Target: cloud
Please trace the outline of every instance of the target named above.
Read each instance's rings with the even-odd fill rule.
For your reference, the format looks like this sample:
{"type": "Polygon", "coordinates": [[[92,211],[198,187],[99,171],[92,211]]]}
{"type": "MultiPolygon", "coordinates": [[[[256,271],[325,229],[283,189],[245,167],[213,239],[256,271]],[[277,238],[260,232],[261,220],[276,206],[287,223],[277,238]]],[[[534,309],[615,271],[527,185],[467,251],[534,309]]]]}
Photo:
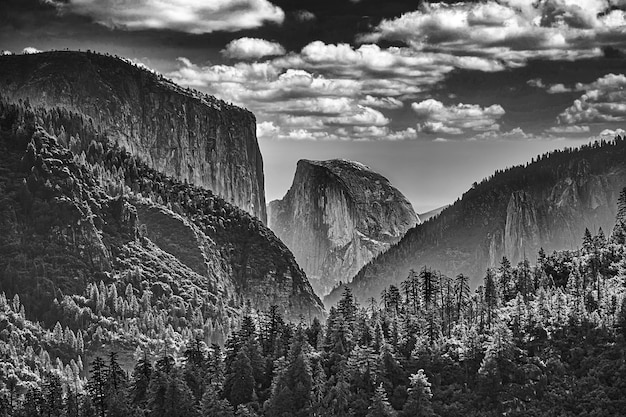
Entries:
{"type": "Polygon", "coordinates": [[[471,141],[502,141],[525,140],[538,139],[539,137],[527,133],[522,129],[518,127],[509,131],[503,132],[493,131],[489,131],[477,134],[469,139],[471,141]]]}
{"type": "Polygon", "coordinates": [[[610,140],[616,137],[617,136],[621,136],[622,138],[626,137],[626,131],[620,128],[614,130],[610,129],[605,129],[601,132],[600,132],[598,136],[602,139],[610,140]]]}
{"type": "Polygon", "coordinates": [[[545,131],[551,133],[555,133],[559,134],[570,133],[574,134],[585,133],[590,133],[590,127],[586,125],[559,126],[555,126],[550,128],[545,131]]]}
{"type": "Polygon", "coordinates": [[[34,54],[41,53],[42,51],[36,48],[32,47],[29,46],[29,47],[24,48],[22,52],[24,54],[34,54]]]}
{"type": "Polygon", "coordinates": [[[4,56],[13,55],[13,52],[9,50],[2,50],[0,53],[0,55],[4,56]]]}
{"type": "Polygon", "coordinates": [[[574,88],[566,87],[563,83],[560,83],[549,86],[546,91],[550,94],[568,93],[576,91],[574,88]]]}
{"type": "Polygon", "coordinates": [[[417,115],[420,120],[418,126],[419,130],[429,133],[443,133],[453,135],[460,135],[467,131],[482,131],[499,130],[500,126],[497,122],[505,113],[504,109],[499,105],[496,104],[483,108],[478,105],[468,104],[458,104],[449,106],[445,106],[442,102],[432,99],[428,99],[418,103],[412,103],[411,107],[417,115]]]}
{"type": "Polygon", "coordinates": [[[580,98],[575,100],[573,104],[562,112],[557,118],[558,125],[574,125],[626,121],[626,76],[623,74],[609,74],[589,84],[584,84],[578,83],[575,87],[577,91],[584,91],[584,93],[580,98]]]}
{"type": "Polygon", "coordinates": [[[541,78],[534,78],[536,79],[531,79],[527,81],[527,83],[529,86],[542,89],[546,87],[541,78]]]}
{"type": "Polygon", "coordinates": [[[298,21],[303,22],[313,21],[317,19],[316,18],[315,14],[307,10],[299,10],[294,13],[294,16],[298,21]]]}
{"type": "Polygon", "coordinates": [[[62,12],[68,12],[89,17],[99,24],[112,28],[120,28],[128,30],[161,29],[167,29],[195,34],[210,33],[218,31],[236,31],[260,27],[267,22],[282,24],[285,15],[282,9],[265,0],[173,0],[169,1],[157,0],[43,0],[54,5],[62,12]]]}
{"type": "Polygon", "coordinates": [[[572,92],[577,91],[577,87],[568,87],[561,83],[549,85],[545,84],[542,79],[538,78],[527,80],[527,84],[532,87],[539,88],[545,90],[549,94],[569,93],[572,92]]]}
{"type": "Polygon", "coordinates": [[[268,56],[275,56],[284,55],[286,52],[283,46],[278,43],[269,41],[262,39],[245,37],[234,40],[227,44],[225,48],[221,52],[225,57],[235,59],[257,59],[268,56]]]}
{"type": "Polygon", "coordinates": [[[266,121],[257,123],[256,130],[257,137],[262,138],[268,137],[272,137],[279,133],[280,128],[270,121],[266,121]]]}
{"type": "Polygon", "coordinates": [[[372,31],[361,36],[361,42],[377,42],[382,40],[401,41],[419,51],[445,53],[453,55],[486,59],[500,59],[509,67],[524,65],[528,59],[573,59],[602,55],[599,45],[626,46],[626,35],[623,30],[626,20],[624,11],[614,7],[605,0],[504,0],[492,1],[424,4],[417,10],[392,19],[384,19],[372,31]]]}
{"type": "Polygon", "coordinates": [[[403,102],[393,97],[375,97],[370,95],[366,95],[365,98],[360,100],[359,102],[361,105],[378,108],[385,109],[399,109],[403,107],[403,102]]]}

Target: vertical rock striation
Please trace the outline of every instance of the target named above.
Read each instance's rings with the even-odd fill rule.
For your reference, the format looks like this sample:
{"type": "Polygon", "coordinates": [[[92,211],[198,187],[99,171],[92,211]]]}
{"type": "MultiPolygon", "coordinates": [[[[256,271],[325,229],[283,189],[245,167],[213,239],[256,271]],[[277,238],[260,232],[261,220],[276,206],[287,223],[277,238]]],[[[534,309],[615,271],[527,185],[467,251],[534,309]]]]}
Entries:
{"type": "MultiPolygon", "coordinates": [[[[117,58],[91,53],[69,52],[50,52],[30,55],[0,56],[0,90],[3,97],[15,101],[28,100],[29,104],[63,108],[89,116],[93,124],[109,138],[149,164],[152,168],[181,180],[212,190],[229,202],[266,221],[266,206],[264,192],[263,162],[256,138],[256,121],[252,113],[211,97],[183,89],[158,75],[117,58]]],[[[85,150],[89,143],[83,143],[85,150]]]]}
{"type": "Polygon", "coordinates": [[[326,293],[339,281],[346,281],[375,256],[397,242],[407,230],[416,225],[420,221],[408,200],[383,177],[360,163],[342,160],[318,161],[300,160],[298,164],[292,186],[283,199],[270,202],[269,210],[269,226],[292,251],[318,293],[326,293]]]}

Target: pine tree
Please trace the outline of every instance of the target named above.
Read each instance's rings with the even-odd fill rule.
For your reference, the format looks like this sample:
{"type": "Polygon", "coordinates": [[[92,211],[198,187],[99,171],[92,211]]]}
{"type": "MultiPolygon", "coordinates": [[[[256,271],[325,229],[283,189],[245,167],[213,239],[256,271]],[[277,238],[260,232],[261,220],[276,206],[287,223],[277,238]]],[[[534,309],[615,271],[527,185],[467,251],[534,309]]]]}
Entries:
{"type": "Polygon", "coordinates": [[[400,414],[401,417],[431,417],[435,415],[431,403],[432,394],[431,389],[431,385],[426,376],[423,369],[419,369],[417,374],[412,374],[409,379],[410,385],[408,392],[408,398],[400,414]]]}
{"type": "Polygon", "coordinates": [[[377,387],[373,396],[372,395],[371,404],[368,409],[367,417],[393,417],[397,416],[397,413],[392,407],[388,400],[387,395],[382,383],[377,387]]]}
{"type": "Polygon", "coordinates": [[[220,399],[214,388],[209,384],[203,395],[201,405],[201,415],[204,417],[234,417],[234,413],[233,408],[228,401],[224,399],[220,399]]]}
{"type": "Polygon", "coordinates": [[[251,401],[253,396],[255,383],[253,375],[253,371],[248,356],[242,348],[237,355],[236,358],[228,372],[224,384],[224,394],[231,404],[236,407],[241,404],[245,404],[251,401]]]}
{"type": "Polygon", "coordinates": [[[50,417],[61,417],[63,410],[63,390],[60,377],[56,374],[49,373],[46,377],[43,384],[42,391],[43,401],[41,410],[43,415],[50,417]]]}
{"type": "Polygon", "coordinates": [[[281,416],[285,415],[306,417],[310,415],[311,407],[311,392],[313,383],[312,378],[311,367],[308,355],[310,348],[306,339],[306,335],[303,329],[299,329],[293,339],[285,365],[276,376],[272,388],[272,395],[269,402],[270,415],[281,416]]]}
{"type": "Polygon", "coordinates": [[[97,356],[92,363],[91,372],[91,377],[88,383],[87,389],[92,403],[100,417],[105,417],[107,408],[107,376],[108,370],[102,358],[97,356]]]}
{"type": "Polygon", "coordinates": [[[454,287],[455,295],[455,299],[457,319],[460,320],[462,312],[465,310],[469,302],[470,295],[469,278],[462,274],[456,276],[454,287]]]}
{"type": "Polygon", "coordinates": [[[498,302],[498,296],[493,271],[489,268],[485,277],[484,284],[484,298],[486,306],[487,318],[487,326],[490,327],[495,314],[495,312],[498,302]]]}
{"type": "Polygon", "coordinates": [[[139,360],[135,366],[132,375],[132,383],[130,389],[130,395],[132,404],[142,409],[145,408],[147,397],[149,387],[153,371],[152,365],[148,359],[146,354],[144,351],[143,356],[139,360]]]}

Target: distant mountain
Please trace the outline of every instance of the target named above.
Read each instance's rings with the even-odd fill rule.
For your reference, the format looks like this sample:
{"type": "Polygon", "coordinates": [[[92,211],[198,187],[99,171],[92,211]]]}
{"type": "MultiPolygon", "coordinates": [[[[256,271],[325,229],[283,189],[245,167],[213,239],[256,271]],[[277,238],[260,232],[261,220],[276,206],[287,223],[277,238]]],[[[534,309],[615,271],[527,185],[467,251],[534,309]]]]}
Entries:
{"type": "Polygon", "coordinates": [[[407,230],[419,223],[419,219],[408,200],[381,175],[360,163],[346,160],[312,161],[302,159],[298,164],[292,186],[283,199],[270,202],[269,225],[293,252],[298,263],[302,266],[318,294],[325,294],[339,281],[346,281],[375,256],[397,242],[407,230]]]}
{"type": "Polygon", "coordinates": [[[213,97],[182,88],[156,74],[119,58],[86,52],[61,51],[24,55],[0,56],[0,90],[4,98],[16,102],[21,98],[32,106],[57,107],[88,116],[95,129],[158,171],[190,183],[210,189],[231,203],[266,221],[263,163],[256,138],[256,124],[254,115],[248,111],[228,104],[213,97]]]}
{"type": "MultiPolygon", "coordinates": [[[[399,243],[377,257],[361,269],[349,285],[360,300],[378,296],[385,287],[405,279],[412,268],[418,269],[426,265],[452,276],[462,273],[470,276],[474,287],[481,281],[487,268],[498,265],[504,255],[514,264],[527,257],[533,261],[541,247],[547,251],[574,248],[579,245],[586,227],[596,231],[601,227],[606,233],[612,230],[616,213],[616,202],[620,191],[626,184],[626,140],[618,136],[614,141],[601,141],[575,149],[568,148],[540,156],[528,164],[497,172],[468,191],[452,205],[446,208],[436,217],[408,231],[399,243]]],[[[335,303],[343,289],[336,288],[324,299],[327,304],[335,303]]]]}
{"type": "Polygon", "coordinates": [[[444,206],[437,208],[424,213],[419,214],[419,218],[420,218],[422,222],[425,222],[434,217],[435,217],[441,213],[444,209],[448,207],[449,206],[444,206]]]}

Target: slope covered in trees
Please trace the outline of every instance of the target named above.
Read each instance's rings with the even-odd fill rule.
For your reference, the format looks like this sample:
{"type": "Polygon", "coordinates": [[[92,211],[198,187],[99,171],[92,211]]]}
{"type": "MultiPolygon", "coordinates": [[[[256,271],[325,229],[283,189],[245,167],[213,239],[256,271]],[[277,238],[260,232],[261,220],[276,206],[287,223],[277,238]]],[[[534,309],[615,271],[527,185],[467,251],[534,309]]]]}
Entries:
{"type": "MultiPolygon", "coordinates": [[[[285,322],[275,306],[264,312],[246,308],[238,330],[232,333],[223,349],[190,336],[179,356],[164,348],[156,356],[138,350],[132,374],[123,373],[116,352],[90,360],[88,378],[78,378],[75,386],[56,365],[36,354],[31,366],[40,367],[42,375],[26,383],[14,368],[2,375],[0,390],[0,414],[16,416],[183,416],[187,417],[242,416],[414,417],[419,416],[621,416],[625,408],[626,370],[624,354],[626,350],[626,239],[621,227],[626,221],[626,190],[621,193],[616,230],[611,235],[584,233],[580,249],[548,253],[540,250],[536,266],[525,261],[514,266],[504,257],[497,268],[487,270],[480,288],[472,292],[464,275],[448,278],[429,268],[410,272],[400,287],[390,286],[383,291],[381,304],[371,299],[359,306],[348,287],[323,324],[316,318],[310,325],[285,322]]],[[[23,343],[25,331],[39,331],[23,319],[21,303],[0,297],[0,313],[12,324],[0,333],[0,346],[13,362],[23,343]]],[[[64,333],[60,326],[48,338],[62,341],[64,333]]]]}
{"type": "MultiPolygon", "coordinates": [[[[412,270],[427,265],[451,276],[463,273],[470,277],[470,284],[475,289],[486,267],[495,267],[504,255],[514,264],[533,256],[542,248],[548,251],[574,248],[586,227],[596,231],[601,228],[608,231],[613,227],[616,203],[620,191],[626,183],[626,139],[618,137],[611,141],[600,141],[574,149],[568,148],[540,156],[528,164],[497,172],[480,183],[476,184],[452,205],[443,210],[439,215],[408,231],[401,241],[363,267],[355,277],[346,277],[355,296],[360,300],[378,296],[383,288],[391,284],[397,285],[412,270]]],[[[325,300],[332,304],[341,296],[343,285],[339,285],[325,300]]]]}
{"type": "Polygon", "coordinates": [[[286,319],[311,318],[323,314],[323,307],[289,250],[258,219],[231,205],[207,190],[185,184],[157,172],[119,147],[109,144],[84,116],[61,109],[50,110],[0,102],[0,288],[11,300],[16,294],[25,311],[14,310],[24,318],[52,330],[57,324],[81,335],[88,354],[113,347],[128,355],[139,344],[149,351],[157,351],[165,345],[176,351],[192,333],[208,343],[222,343],[237,323],[246,304],[263,310],[278,304],[286,319]]]}

